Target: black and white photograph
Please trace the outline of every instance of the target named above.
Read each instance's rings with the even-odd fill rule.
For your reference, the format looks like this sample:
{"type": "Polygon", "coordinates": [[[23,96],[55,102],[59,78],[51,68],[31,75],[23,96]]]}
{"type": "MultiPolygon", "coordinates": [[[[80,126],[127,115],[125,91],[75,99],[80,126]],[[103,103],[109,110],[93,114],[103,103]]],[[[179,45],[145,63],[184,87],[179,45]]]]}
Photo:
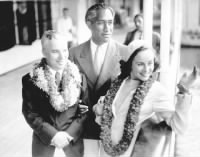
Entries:
{"type": "Polygon", "coordinates": [[[200,0],[195,0],[0,0],[0,126],[0,156],[5,157],[200,157],[200,152],[200,29],[200,0]]]}

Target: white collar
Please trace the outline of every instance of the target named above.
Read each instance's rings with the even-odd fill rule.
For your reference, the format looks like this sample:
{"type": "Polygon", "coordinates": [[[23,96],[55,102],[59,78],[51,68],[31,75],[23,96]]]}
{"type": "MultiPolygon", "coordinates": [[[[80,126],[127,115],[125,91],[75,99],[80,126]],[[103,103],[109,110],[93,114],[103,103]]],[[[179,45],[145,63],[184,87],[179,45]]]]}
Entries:
{"type": "Polygon", "coordinates": [[[93,61],[94,59],[95,53],[98,46],[99,46],[100,49],[102,53],[102,59],[104,59],[107,49],[108,45],[108,42],[104,43],[100,45],[95,44],[92,40],[91,38],[90,40],[90,47],[92,55],[93,61]]]}
{"type": "Polygon", "coordinates": [[[91,38],[90,40],[90,44],[92,52],[94,51],[95,52],[98,45],[101,49],[105,49],[106,51],[108,44],[108,42],[104,43],[100,45],[95,44],[92,40],[91,38]]]}
{"type": "Polygon", "coordinates": [[[52,68],[48,65],[47,65],[50,71],[53,75],[54,77],[56,74],[56,72],[59,72],[62,77],[62,74],[63,70],[61,70],[57,71],[52,68]]]}

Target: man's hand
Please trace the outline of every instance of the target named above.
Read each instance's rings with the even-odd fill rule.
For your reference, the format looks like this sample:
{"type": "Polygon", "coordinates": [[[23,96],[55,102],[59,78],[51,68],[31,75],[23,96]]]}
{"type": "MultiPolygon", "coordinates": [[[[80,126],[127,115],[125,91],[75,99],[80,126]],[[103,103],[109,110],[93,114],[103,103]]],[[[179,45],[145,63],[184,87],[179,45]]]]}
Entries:
{"type": "Polygon", "coordinates": [[[58,148],[62,148],[68,145],[72,139],[73,138],[66,133],[67,132],[61,131],[57,133],[56,134],[53,138],[52,140],[52,144],[56,146],[58,148]]]}

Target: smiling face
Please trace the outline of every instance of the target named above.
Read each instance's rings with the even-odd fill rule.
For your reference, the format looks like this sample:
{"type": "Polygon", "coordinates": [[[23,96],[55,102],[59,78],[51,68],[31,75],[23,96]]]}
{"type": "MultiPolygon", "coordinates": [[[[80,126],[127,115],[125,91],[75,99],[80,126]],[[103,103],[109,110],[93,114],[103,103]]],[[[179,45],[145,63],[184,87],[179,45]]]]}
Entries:
{"type": "Polygon", "coordinates": [[[44,47],[43,48],[43,53],[47,61],[47,63],[50,67],[56,71],[63,70],[66,64],[67,59],[69,55],[68,49],[65,40],[59,39],[51,39],[46,42],[44,47]]]}
{"type": "Polygon", "coordinates": [[[113,23],[114,17],[112,12],[108,9],[101,9],[97,10],[97,13],[95,21],[91,22],[88,22],[88,26],[90,29],[92,33],[92,39],[96,44],[100,45],[104,43],[108,42],[112,35],[113,31],[113,23]]]}
{"type": "Polygon", "coordinates": [[[132,66],[131,73],[130,72],[131,79],[139,80],[144,81],[148,80],[151,75],[152,75],[154,68],[154,52],[150,49],[147,49],[143,50],[136,55],[132,62],[132,66]]]}

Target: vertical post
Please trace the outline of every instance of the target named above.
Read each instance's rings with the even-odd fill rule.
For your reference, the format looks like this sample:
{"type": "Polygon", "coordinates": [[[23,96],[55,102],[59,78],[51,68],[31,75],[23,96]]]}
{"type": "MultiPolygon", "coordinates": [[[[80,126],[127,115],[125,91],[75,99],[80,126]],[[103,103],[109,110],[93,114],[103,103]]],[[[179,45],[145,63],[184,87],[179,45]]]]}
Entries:
{"type": "Polygon", "coordinates": [[[15,32],[15,36],[16,44],[19,44],[19,35],[17,21],[17,15],[16,14],[17,4],[16,0],[13,0],[13,6],[14,18],[14,22],[15,32]]]}
{"type": "Polygon", "coordinates": [[[139,13],[140,13],[140,1],[138,0],[133,0],[132,2],[132,6],[133,10],[132,15],[134,16],[139,13]]]}
{"type": "Polygon", "coordinates": [[[38,10],[37,0],[34,0],[34,4],[35,14],[36,28],[36,38],[39,39],[40,38],[39,31],[39,23],[38,10]]]}
{"type": "MultiPolygon", "coordinates": [[[[172,46],[171,53],[171,59],[170,70],[170,74],[172,89],[171,91],[174,96],[176,92],[176,85],[178,81],[178,77],[180,66],[180,50],[181,44],[182,26],[182,20],[183,8],[183,4],[182,0],[174,0],[176,1],[172,1],[173,9],[173,15],[172,36],[172,43],[171,48],[172,46]]],[[[173,154],[169,155],[172,156],[176,156],[176,138],[175,134],[172,134],[171,147],[172,150],[173,148],[173,154]]],[[[175,103],[175,98],[174,101],[175,103]]]]}
{"type": "Polygon", "coordinates": [[[144,39],[147,43],[151,43],[152,45],[152,37],[153,21],[153,0],[144,0],[143,3],[144,24],[144,39]]]}
{"type": "Polygon", "coordinates": [[[90,38],[91,34],[91,33],[86,24],[84,18],[85,20],[85,16],[87,9],[87,4],[85,0],[76,0],[77,6],[77,36],[78,44],[82,43],[83,42],[84,42],[90,38]]]}
{"type": "Polygon", "coordinates": [[[161,68],[161,72],[160,79],[163,84],[170,90],[172,90],[172,83],[170,79],[171,79],[169,72],[169,60],[170,54],[169,56],[170,50],[170,37],[171,31],[170,33],[171,23],[170,21],[171,17],[171,0],[162,0],[161,3],[161,41],[160,56],[161,68]]]}
{"type": "Polygon", "coordinates": [[[182,0],[175,0],[177,1],[173,1],[174,7],[174,15],[173,32],[172,36],[173,50],[171,60],[171,67],[172,71],[174,74],[174,78],[175,78],[174,82],[177,83],[177,74],[179,73],[180,61],[180,51],[181,45],[182,29],[182,16],[183,10],[182,0]]]}

